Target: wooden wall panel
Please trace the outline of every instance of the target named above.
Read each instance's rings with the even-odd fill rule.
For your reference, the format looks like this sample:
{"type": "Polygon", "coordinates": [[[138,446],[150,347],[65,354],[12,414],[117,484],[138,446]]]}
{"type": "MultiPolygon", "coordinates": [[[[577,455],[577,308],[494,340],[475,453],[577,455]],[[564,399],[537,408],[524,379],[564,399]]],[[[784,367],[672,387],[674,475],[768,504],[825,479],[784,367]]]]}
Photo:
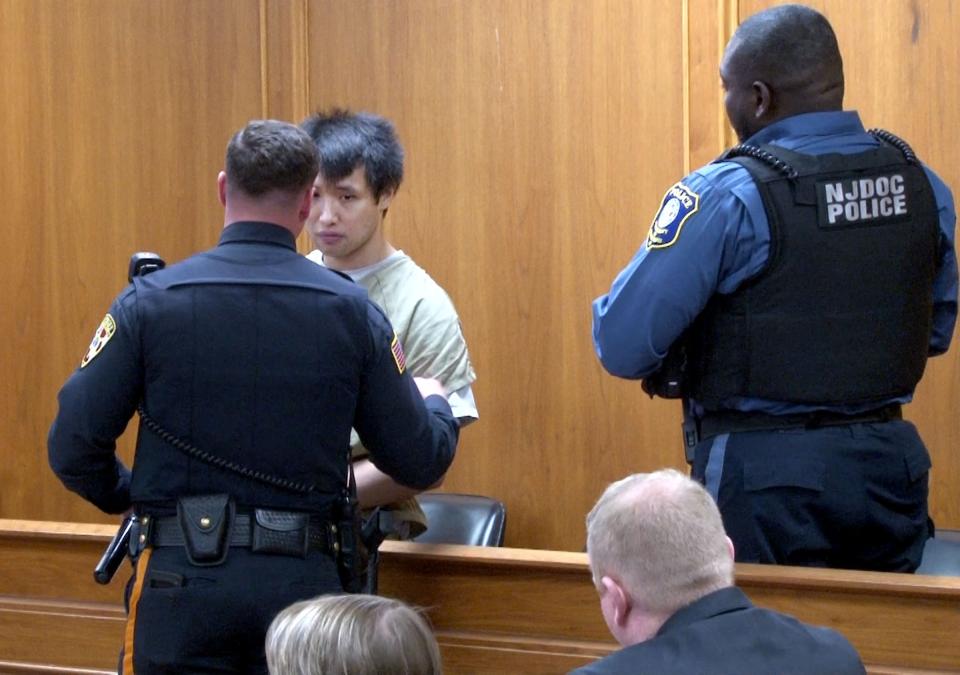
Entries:
{"type": "MultiPolygon", "coordinates": [[[[924,162],[936,171],[954,191],[960,189],[960,166],[955,139],[960,123],[960,96],[954,84],[960,71],[960,46],[955,38],[960,30],[960,4],[938,0],[917,1],[883,0],[819,0],[806,3],[824,13],[835,29],[844,61],[846,88],[844,108],[858,110],[866,128],[884,128],[906,139],[924,162]]],[[[916,425],[930,450],[934,465],[931,484],[931,512],[940,527],[960,528],[960,499],[956,498],[960,487],[960,348],[956,333],[949,353],[931,360],[913,402],[904,412],[916,425]]],[[[765,0],[740,0],[740,16],[744,18],[774,3],[765,0]]]]}
{"type": "Polygon", "coordinates": [[[687,114],[684,174],[715,159],[723,150],[735,143],[735,136],[726,117],[723,101],[723,93],[718,72],[720,60],[726,44],[738,22],[737,0],[686,0],[683,4],[685,10],[686,64],[684,82],[685,92],[684,109],[687,114]]]}
{"type": "MultiPolygon", "coordinates": [[[[0,89],[6,98],[0,109],[0,125],[5,132],[0,169],[4,225],[0,234],[0,282],[4,299],[0,330],[4,336],[0,357],[0,514],[96,521],[105,517],[60,486],[46,462],[46,433],[55,412],[57,390],[78,363],[112,299],[125,284],[128,257],[136,250],[155,250],[171,261],[216,243],[223,215],[216,197],[216,179],[229,135],[248,120],[262,115],[258,1],[125,0],[0,0],[0,89]]],[[[120,444],[129,459],[132,433],[120,444]]]]}
{"type": "Polygon", "coordinates": [[[645,400],[638,385],[606,376],[592,351],[590,302],[605,290],[642,241],[664,190],[683,173],[682,46],[681,4],[674,2],[568,2],[564,0],[423,0],[388,4],[384,2],[312,2],[309,7],[310,106],[338,105],[375,111],[394,119],[407,152],[407,176],[387,221],[390,236],[444,286],[457,304],[479,378],[474,387],[482,419],[463,433],[461,451],[445,484],[447,490],[485,493],[504,499],[509,509],[508,544],[577,550],[583,546],[582,517],[604,484],[629,472],[680,463],[678,412],[672,404],[645,400]]]}
{"type": "MultiPolygon", "coordinates": [[[[130,252],[153,248],[172,261],[215,243],[221,217],[213,186],[229,134],[249,119],[264,115],[297,121],[314,108],[340,105],[379,112],[395,120],[407,151],[407,176],[387,223],[391,236],[446,288],[459,307],[479,377],[475,387],[482,420],[464,432],[461,450],[444,490],[491,494],[507,502],[509,545],[579,551],[583,545],[583,515],[607,482],[631,472],[682,465],[677,404],[647,399],[637,384],[606,375],[593,354],[589,308],[640,245],[664,190],[689,169],[708,161],[733,139],[723,114],[717,66],[722,48],[737,19],[769,4],[764,0],[395,0],[205,0],[65,0],[0,0],[0,86],[7,96],[0,118],[6,133],[0,172],[6,226],[0,234],[0,282],[5,292],[0,363],[0,516],[100,522],[110,520],[62,488],[46,467],[45,440],[59,386],[75,366],[112,297],[121,289],[130,252]]],[[[948,182],[960,186],[960,172],[949,142],[959,112],[951,80],[958,72],[957,7],[947,2],[817,0],[836,25],[847,63],[848,105],[860,109],[866,123],[901,132],[948,182]]],[[[933,511],[941,526],[960,527],[960,452],[960,358],[957,349],[932,362],[910,410],[934,454],[933,511]]],[[[122,454],[130,458],[132,433],[121,441],[122,454]]]]}
{"type": "Polygon", "coordinates": [[[307,16],[308,0],[262,0],[261,5],[261,22],[263,73],[263,89],[264,117],[299,122],[309,108],[309,92],[307,84],[308,68],[307,16]]]}
{"type": "MultiPolygon", "coordinates": [[[[426,609],[436,633],[446,673],[564,673],[618,648],[606,627],[583,553],[384,542],[381,561],[380,592],[426,609]]],[[[122,590],[129,570],[122,570],[108,587],[94,585],[89,573],[110,533],[106,526],[0,520],[0,672],[42,672],[32,664],[43,663],[56,672],[80,673],[65,666],[105,670],[115,664],[123,627],[122,590]]],[[[758,605],[787,613],[807,622],[837,629],[851,640],[867,665],[867,673],[912,675],[960,672],[960,643],[955,639],[960,600],[960,578],[738,564],[735,571],[737,583],[758,605]]]]}

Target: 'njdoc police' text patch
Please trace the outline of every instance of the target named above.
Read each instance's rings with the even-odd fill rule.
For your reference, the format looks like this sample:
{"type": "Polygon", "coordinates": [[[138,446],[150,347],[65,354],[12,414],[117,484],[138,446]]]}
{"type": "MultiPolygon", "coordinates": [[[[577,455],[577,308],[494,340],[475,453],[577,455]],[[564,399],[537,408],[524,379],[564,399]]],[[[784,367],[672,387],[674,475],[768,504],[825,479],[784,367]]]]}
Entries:
{"type": "Polygon", "coordinates": [[[660,208],[651,225],[647,239],[647,247],[651,249],[668,247],[674,244],[678,239],[682,226],[689,217],[699,209],[699,195],[682,183],[677,183],[665,193],[660,208]]]}
{"type": "Polygon", "coordinates": [[[892,173],[884,175],[821,181],[817,183],[818,215],[820,227],[825,229],[881,224],[905,219],[910,216],[910,209],[905,178],[902,173],[892,173]]]}

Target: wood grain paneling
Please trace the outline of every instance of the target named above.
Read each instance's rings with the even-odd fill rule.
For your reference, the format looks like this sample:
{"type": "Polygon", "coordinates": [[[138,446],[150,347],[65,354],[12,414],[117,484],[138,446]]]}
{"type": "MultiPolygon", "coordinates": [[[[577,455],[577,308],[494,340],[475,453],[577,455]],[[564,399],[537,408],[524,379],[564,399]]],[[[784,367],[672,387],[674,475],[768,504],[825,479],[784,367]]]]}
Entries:
{"type": "MultiPolygon", "coordinates": [[[[953,84],[960,72],[960,47],[955,37],[960,31],[960,4],[942,1],[856,0],[818,0],[805,3],[824,13],[834,27],[843,56],[846,87],[844,108],[858,110],[866,128],[884,128],[906,139],[920,158],[955,190],[960,188],[960,164],[953,139],[960,124],[960,95],[953,84]]],[[[931,476],[931,512],[938,525],[948,528],[960,528],[960,500],[956,499],[960,485],[960,346],[956,334],[949,353],[930,360],[913,402],[904,412],[917,426],[933,457],[934,467],[931,476]]],[[[776,3],[763,0],[740,0],[740,17],[746,17],[776,3]]]]}
{"type": "MultiPolygon", "coordinates": [[[[382,549],[381,592],[426,609],[440,643],[445,673],[563,673],[618,648],[604,625],[584,554],[516,549],[485,548],[386,542],[382,549]]],[[[115,663],[123,625],[121,598],[124,572],[108,587],[96,586],[89,573],[108,537],[109,527],[0,520],[0,673],[5,660],[19,661],[17,672],[35,672],[28,663],[106,669],[115,663]],[[34,567],[38,554],[47,557],[50,565],[34,567]]],[[[807,622],[839,629],[859,650],[871,673],[932,673],[959,672],[960,644],[954,639],[960,602],[960,579],[753,565],[736,565],[737,584],[758,604],[791,614],[807,622]]]]}
{"type": "MultiPolygon", "coordinates": [[[[613,650],[590,577],[585,554],[387,542],[382,559],[381,592],[427,608],[432,621],[442,636],[449,632],[491,638],[506,636],[539,641],[539,650],[552,658],[540,662],[534,654],[524,654],[535,670],[517,666],[513,672],[550,672],[551,664],[597,654],[606,645],[613,650]]],[[[784,612],[815,625],[825,625],[840,631],[853,643],[867,664],[899,673],[928,669],[935,672],[956,672],[960,665],[960,644],[953,640],[960,603],[960,580],[953,578],[740,564],[735,567],[736,584],[758,605],[784,612]]],[[[488,654],[478,647],[469,656],[467,672],[498,673],[503,653],[488,654]]]]}
{"type": "MultiPolygon", "coordinates": [[[[726,40],[745,10],[736,0],[687,0],[682,3],[595,2],[574,4],[551,1],[507,3],[485,2],[310,3],[310,100],[313,108],[336,104],[374,110],[395,119],[407,149],[408,177],[387,223],[392,237],[440,281],[458,304],[479,377],[475,386],[482,420],[464,433],[462,449],[444,489],[491,494],[506,501],[510,515],[509,544],[577,550],[582,546],[582,516],[606,482],[628,473],[668,465],[681,466],[678,405],[646,399],[635,384],[606,376],[595,360],[590,337],[589,302],[603,291],[639,245],[664,189],[687,170],[711,159],[734,138],[724,117],[717,67],[726,40]]],[[[958,385],[954,354],[933,364],[913,410],[935,450],[956,445],[958,385]]],[[[941,491],[959,476],[955,457],[935,475],[934,511],[947,527],[957,522],[956,506],[942,502],[941,491]]],[[[858,30],[873,31],[912,15],[909,2],[871,4],[871,19],[858,30]]],[[[875,73],[861,79],[882,81],[884,34],[876,34],[875,73]]],[[[921,65],[944,57],[911,55],[921,65]]],[[[941,40],[937,52],[949,51],[950,40],[941,40]]]]}
{"type": "Polygon", "coordinates": [[[735,143],[735,136],[726,118],[723,102],[723,94],[718,71],[721,57],[726,44],[737,23],[737,0],[685,0],[686,67],[684,80],[686,92],[684,107],[688,116],[684,174],[715,159],[724,149],[735,143]]]}
{"type": "MultiPolygon", "coordinates": [[[[104,519],[103,515],[62,488],[46,464],[46,434],[56,409],[56,391],[78,363],[109,304],[126,283],[127,261],[135,250],[155,250],[171,262],[216,243],[223,215],[216,196],[216,179],[229,135],[249,119],[261,116],[259,5],[255,0],[95,0],[0,0],[0,88],[6,100],[0,108],[0,124],[5,132],[0,170],[4,223],[0,236],[0,286],[5,300],[0,325],[4,338],[0,353],[0,514],[83,520],[104,519]]],[[[121,440],[122,456],[131,458],[133,433],[121,440]]]]}
{"type": "Polygon", "coordinates": [[[575,550],[583,546],[582,517],[603,484],[631,471],[681,463],[676,407],[647,401],[637,385],[606,376],[592,352],[590,306],[641,242],[663,192],[683,171],[681,12],[678,2],[592,2],[488,0],[419,0],[415,2],[313,2],[310,6],[310,94],[312,106],[342,105],[379,112],[395,120],[407,153],[407,177],[387,221],[389,235],[444,286],[457,304],[479,378],[474,386],[482,419],[463,433],[461,449],[444,489],[489,494],[505,500],[509,512],[508,543],[575,550]]]}
{"type": "Polygon", "coordinates": [[[309,110],[307,18],[309,9],[308,0],[285,0],[277,1],[261,0],[261,33],[263,37],[262,54],[264,65],[264,117],[299,122],[309,110]]]}
{"type": "MultiPolygon", "coordinates": [[[[298,121],[314,108],[341,105],[380,112],[395,121],[407,151],[406,178],[386,224],[391,236],[444,286],[458,305],[479,377],[475,387],[482,420],[463,433],[461,451],[443,489],[488,494],[507,502],[509,545],[581,551],[584,537],[583,516],[607,482],[632,472],[682,465],[677,404],[647,398],[636,384],[605,375],[592,350],[590,305],[639,247],[664,190],[688,170],[712,159],[733,138],[723,115],[717,68],[724,43],[738,19],[768,4],[765,0],[401,0],[163,0],[0,0],[0,121],[7,132],[0,172],[5,215],[0,276],[5,298],[0,356],[0,516],[103,522],[106,518],[61,487],[46,467],[45,442],[58,388],[82,355],[95,327],[124,282],[127,258],[135,250],[154,249],[173,261],[215,243],[221,217],[213,186],[228,136],[249,119],[265,115],[298,121]]],[[[849,107],[859,108],[866,123],[900,132],[949,183],[959,185],[960,173],[949,142],[958,114],[955,88],[943,85],[958,73],[957,6],[948,2],[816,0],[836,26],[846,61],[849,107]]],[[[932,362],[909,412],[934,454],[932,508],[940,526],[960,527],[960,414],[960,359],[957,348],[932,362]]],[[[121,440],[121,455],[131,458],[132,432],[121,440]]]]}

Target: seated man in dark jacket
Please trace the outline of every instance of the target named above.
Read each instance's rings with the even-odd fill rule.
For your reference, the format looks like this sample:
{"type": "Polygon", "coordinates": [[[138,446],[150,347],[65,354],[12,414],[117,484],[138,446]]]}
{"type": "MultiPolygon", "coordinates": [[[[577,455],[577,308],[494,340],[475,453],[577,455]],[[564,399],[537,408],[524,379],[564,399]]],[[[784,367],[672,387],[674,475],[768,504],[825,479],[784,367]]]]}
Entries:
{"type": "Polygon", "coordinates": [[[754,606],[733,583],[733,545],[725,533],[715,502],[701,485],[672,469],[646,474],[635,474],[609,486],[587,517],[588,551],[594,583],[600,595],[601,611],[611,632],[624,649],[574,672],[579,673],[696,673],[861,674],[866,672],[856,651],[844,637],[830,629],[805,625],[792,617],[754,606]]]}

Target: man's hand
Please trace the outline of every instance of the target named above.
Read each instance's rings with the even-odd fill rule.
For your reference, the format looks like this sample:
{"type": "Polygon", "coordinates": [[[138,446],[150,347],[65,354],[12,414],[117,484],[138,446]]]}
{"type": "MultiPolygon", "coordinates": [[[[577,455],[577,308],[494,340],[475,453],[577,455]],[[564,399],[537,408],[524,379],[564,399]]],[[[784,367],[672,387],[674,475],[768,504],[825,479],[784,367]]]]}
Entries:
{"type": "Polygon", "coordinates": [[[445,387],[441,384],[439,380],[432,378],[413,377],[414,381],[418,388],[423,398],[425,398],[431,395],[438,395],[447,398],[447,393],[445,387]]]}

